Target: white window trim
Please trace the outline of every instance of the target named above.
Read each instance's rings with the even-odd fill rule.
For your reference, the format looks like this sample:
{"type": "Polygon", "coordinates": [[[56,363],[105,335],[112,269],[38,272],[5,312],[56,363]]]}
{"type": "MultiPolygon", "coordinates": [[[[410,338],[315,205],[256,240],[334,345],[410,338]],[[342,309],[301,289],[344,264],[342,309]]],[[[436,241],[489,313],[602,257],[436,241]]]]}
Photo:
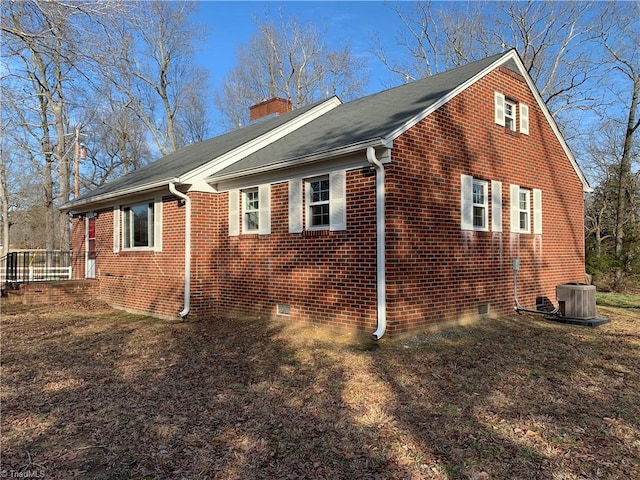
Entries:
{"type": "Polygon", "coordinates": [[[120,206],[116,206],[113,210],[113,253],[118,253],[120,250],[120,243],[121,211],[120,206]]]}
{"type": "Polygon", "coordinates": [[[537,235],[542,235],[542,191],[539,189],[533,189],[533,233],[537,235]]]}
{"type": "MultiPolygon", "coordinates": [[[[159,209],[158,205],[162,203],[161,200],[152,199],[145,201],[137,202],[119,206],[121,221],[119,222],[121,227],[120,230],[122,234],[122,251],[160,251],[161,247],[161,236],[162,229],[161,220],[161,206],[159,209]],[[153,224],[150,228],[147,223],[148,234],[153,230],[153,242],[151,245],[143,246],[126,246],[127,242],[131,242],[132,238],[127,238],[125,237],[127,230],[125,223],[127,217],[125,209],[134,207],[140,205],[146,205],[149,209],[149,205],[153,205],[153,224]],[[160,242],[158,247],[157,242],[160,242]]],[[[132,225],[129,225],[129,232],[132,233],[132,225]]]]}
{"type": "Polygon", "coordinates": [[[242,234],[256,234],[265,235],[271,233],[271,211],[270,206],[271,184],[263,184],[256,187],[250,187],[242,190],[236,189],[229,190],[228,195],[228,236],[239,236],[241,232],[240,226],[242,222],[242,234]],[[245,196],[245,192],[258,189],[258,220],[259,226],[257,230],[247,230],[244,218],[246,201],[245,196]]]}
{"type": "Polygon", "coordinates": [[[288,198],[289,208],[289,233],[301,233],[303,230],[303,212],[302,208],[303,202],[302,203],[303,193],[303,183],[301,178],[289,180],[289,194],[288,198]]]}
{"type": "Polygon", "coordinates": [[[311,177],[305,180],[304,184],[305,192],[305,216],[306,224],[305,226],[306,230],[329,230],[331,225],[331,181],[329,175],[323,175],[321,176],[311,177]],[[316,226],[312,225],[312,216],[311,211],[313,206],[323,205],[327,204],[329,211],[329,224],[316,226]],[[326,201],[312,202],[312,192],[311,183],[320,182],[325,180],[328,181],[329,197],[326,201]]]}
{"type": "Polygon", "coordinates": [[[271,190],[271,184],[265,184],[258,187],[259,205],[259,228],[258,233],[262,235],[271,234],[271,208],[270,204],[271,190]]]}
{"type": "Polygon", "coordinates": [[[516,131],[517,111],[517,104],[514,100],[504,99],[504,118],[505,116],[504,124],[507,129],[511,131],[516,131]],[[512,114],[510,115],[507,114],[508,110],[509,105],[512,114]],[[511,120],[510,125],[511,126],[507,125],[509,119],[511,120]]]}
{"type": "Polygon", "coordinates": [[[495,123],[501,126],[505,127],[505,97],[502,93],[494,92],[494,109],[495,123]]]}
{"type": "Polygon", "coordinates": [[[330,181],[330,230],[333,231],[347,230],[346,209],[346,171],[343,170],[331,172],[329,175],[330,181]]]}
{"type": "Polygon", "coordinates": [[[499,181],[491,181],[491,202],[492,232],[502,232],[502,183],[499,181]]]}
{"type": "Polygon", "coordinates": [[[537,189],[528,189],[512,184],[510,188],[511,225],[509,230],[513,233],[531,233],[532,223],[534,224],[533,229],[534,233],[537,231],[542,232],[542,205],[541,207],[542,198],[541,191],[537,189]],[[520,214],[526,211],[528,218],[527,229],[520,229],[520,214]],[[527,198],[527,210],[520,208],[520,192],[526,192],[527,198]],[[534,202],[533,214],[532,216],[531,200],[533,196],[534,202]],[[535,219],[537,214],[538,220],[535,219]]]}
{"type": "Polygon", "coordinates": [[[520,112],[520,133],[527,135],[529,135],[529,108],[527,104],[520,103],[519,108],[520,112]]]}
{"type": "Polygon", "coordinates": [[[518,131],[518,119],[519,121],[519,130],[521,134],[529,135],[529,105],[506,98],[505,95],[499,92],[494,92],[494,119],[495,123],[508,129],[511,131],[518,131]],[[511,106],[512,116],[507,115],[507,104],[511,106]],[[507,119],[512,118],[511,126],[507,128],[507,119]]]}
{"type": "MultiPolygon", "coordinates": [[[[461,174],[461,230],[470,231],[489,231],[489,182],[481,179],[477,179],[469,175],[461,174]],[[484,203],[480,204],[474,202],[473,193],[474,184],[479,184],[483,186],[484,190],[484,203]],[[484,209],[484,226],[474,226],[474,207],[479,206],[484,209]]],[[[493,190],[494,182],[491,182],[492,188],[491,207],[495,209],[495,201],[498,199],[493,197],[493,190]]],[[[500,203],[501,201],[501,192],[500,194],[500,203]]],[[[500,230],[501,228],[501,220],[500,222],[500,230]]]]}
{"type": "Polygon", "coordinates": [[[314,231],[328,230],[333,231],[347,230],[346,197],[346,170],[339,170],[306,178],[296,178],[289,180],[289,233],[300,233],[305,230],[314,231]],[[325,177],[329,179],[329,225],[317,226],[311,226],[310,205],[310,199],[311,195],[309,183],[325,177]]]}
{"type": "MultiPolygon", "coordinates": [[[[473,193],[472,196],[472,213],[475,207],[479,207],[483,209],[484,212],[483,217],[483,226],[478,226],[474,224],[472,228],[476,231],[488,231],[489,229],[488,222],[489,224],[489,203],[488,199],[489,195],[489,182],[482,180],[477,179],[473,178],[472,192],[473,190],[473,186],[478,185],[482,186],[484,191],[484,203],[476,203],[473,198],[473,193]]],[[[475,216],[476,215],[472,215],[472,223],[475,216]]]]}
{"type": "Polygon", "coordinates": [[[259,233],[260,229],[260,209],[261,205],[259,192],[259,188],[253,187],[254,188],[243,189],[242,192],[242,233],[247,234],[254,234],[259,233]],[[255,193],[258,198],[258,208],[254,210],[247,210],[247,197],[249,193],[255,193]],[[256,213],[258,217],[258,227],[253,229],[248,228],[247,215],[249,213],[256,213]]]}
{"type": "Polygon", "coordinates": [[[239,219],[240,215],[239,200],[239,189],[233,189],[228,191],[228,236],[239,236],[239,219]]]}
{"type": "Polygon", "coordinates": [[[519,185],[510,184],[510,189],[510,233],[520,233],[519,224],[519,185]]]}
{"type": "Polygon", "coordinates": [[[153,250],[157,252],[161,252],[162,250],[163,220],[162,222],[163,214],[163,203],[162,198],[156,198],[154,201],[154,241],[153,250]]]}

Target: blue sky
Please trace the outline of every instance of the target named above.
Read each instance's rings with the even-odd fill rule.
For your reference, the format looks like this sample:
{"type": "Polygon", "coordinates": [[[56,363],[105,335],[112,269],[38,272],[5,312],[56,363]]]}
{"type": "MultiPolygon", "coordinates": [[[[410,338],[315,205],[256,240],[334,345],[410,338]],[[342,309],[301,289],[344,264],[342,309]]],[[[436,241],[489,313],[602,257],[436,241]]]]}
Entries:
{"type": "Polygon", "coordinates": [[[250,39],[257,31],[254,19],[271,19],[275,22],[279,21],[280,10],[284,9],[284,18],[295,17],[302,24],[309,22],[316,28],[325,32],[325,40],[330,48],[340,46],[348,41],[353,55],[365,57],[370,69],[370,81],[365,93],[375,93],[388,87],[393,81],[393,76],[371,52],[373,36],[379,36],[389,54],[397,47],[395,38],[400,28],[400,22],[394,11],[395,2],[371,1],[293,1],[289,2],[249,1],[204,1],[199,4],[196,21],[206,26],[208,34],[197,57],[197,63],[209,71],[212,91],[217,91],[224,77],[236,64],[236,54],[239,47],[248,43],[250,39]]]}

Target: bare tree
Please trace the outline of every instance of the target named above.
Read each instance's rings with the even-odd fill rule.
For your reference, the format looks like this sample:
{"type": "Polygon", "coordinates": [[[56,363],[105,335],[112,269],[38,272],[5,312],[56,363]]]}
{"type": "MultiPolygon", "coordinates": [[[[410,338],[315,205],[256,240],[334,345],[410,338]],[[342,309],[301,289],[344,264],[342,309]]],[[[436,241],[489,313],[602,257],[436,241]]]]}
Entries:
{"type": "Polygon", "coordinates": [[[593,50],[589,45],[594,45],[598,35],[597,29],[592,20],[595,4],[589,1],[579,2],[540,2],[529,0],[525,2],[506,2],[501,5],[499,16],[493,20],[497,28],[488,36],[487,42],[503,48],[513,47],[517,49],[529,74],[534,81],[543,99],[568,140],[573,138],[573,130],[568,127],[574,124],[575,113],[587,108],[591,108],[601,100],[594,95],[593,83],[589,82],[598,66],[593,50]]]}
{"type": "Polygon", "coordinates": [[[101,45],[93,45],[96,63],[104,77],[110,80],[120,93],[120,101],[136,114],[146,127],[157,149],[163,154],[174,151],[195,139],[203,138],[206,134],[206,107],[204,103],[202,92],[206,91],[206,72],[193,66],[194,45],[199,37],[199,28],[189,20],[196,4],[188,2],[169,2],[155,1],[132,3],[128,16],[110,20],[104,24],[101,45]],[[196,118],[190,114],[194,110],[204,114],[196,118]]]}
{"type": "Polygon", "coordinates": [[[9,215],[10,192],[9,194],[7,177],[8,173],[8,161],[5,148],[6,131],[4,122],[0,122],[0,132],[2,135],[0,142],[0,211],[2,235],[0,239],[2,246],[0,250],[0,257],[5,256],[10,250],[10,234],[11,223],[9,215]]]}
{"type": "Polygon", "coordinates": [[[96,185],[139,166],[150,159],[152,150],[164,153],[206,136],[205,73],[191,67],[192,47],[197,36],[189,18],[194,6],[189,3],[97,1],[80,0],[72,2],[62,0],[4,2],[1,12],[2,55],[4,59],[2,85],[2,118],[13,118],[14,124],[9,135],[13,146],[32,167],[37,183],[34,187],[38,195],[24,195],[25,201],[16,206],[13,217],[26,221],[34,215],[43,215],[33,226],[45,225],[44,248],[69,248],[69,223],[58,207],[70,199],[75,136],[73,131],[89,124],[94,136],[81,138],[89,144],[91,154],[81,171],[84,186],[96,185]],[[149,148],[149,138],[153,139],[156,148],[149,148]],[[42,207],[26,202],[39,201],[42,207]]]}
{"type": "Polygon", "coordinates": [[[133,171],[149,162],[153,158],[148,140],[148,132],[146,127],[139,117],[122,96],[117,88],[109,80],[101,79],[97,84],[97,91],[93,98],[93,108],[86,111],[81,123],[86,126],[86,131],[90,133],[84,139],[87,155],[80,173],[81,189],[90,189],[102,185],[108,181],[133,171]]]}
{"type": "Polygon", "coordinates": [[[396,5],[393,9],[403,25],[403,30],[397,33],[396,42],[407,53],[401,57],[389,58],[378,37],[373,39],[374,53],[389,71],[397,75],[403,82],[407,82],[430,76],[486,56],[492,49],[484,40],[487,36],[488,20],[481,1],[447,5],[447,8],[436,8],[431,1],[415,1],[409,9],[403,4],[396,5]]]}
{"type": "Polygon", "coordinates": [[[310,24],[303,25],[295,18],[286,19],[281,11],[280,24],[256,21],[259,31],[238,53],[237,66],[227,75],[220,90],[215,97],[215,104],[223,115],[223,126],[227,128],[237,128],[248,123],[248,107],[268,98],[281,97],[290,100],[295,108],[335,95],[347,100],[358,95],[367,80],[366,67],[363,62],[352,55],[348,43],[337,50],[330,50],[322,39],[321,33],[310,24]]]}
{"type": "Polygon", "coordinates": [[[67,32],[65,26],[67,19],[64,11],[55,4],[41,4],[34,2],[11,2],[2,10],[2,31],[8,40],[4,50],[14,59],[11,63],[14,68],[11,74],[14,78],[22,80],[22,85],[29,86],[20,99],[15,97],[10,100],[14,107],[23,127],[29,132],[34,142],[40,144],[44,165],[44,201],[46,210],[47,248],[52,249],[56,247],[56,237],[63,244],[69,235],[55,231],[57,213],[54,204],[54,172],[56,159],[59,163],[59,172],[62,176],[58,188],[63,198],[69,194],[68,162],[65,156],[65,131],[64,104],[66,91],[63,87],[63,79],[69,68],[70,61],[63,46],[67,32]]]}

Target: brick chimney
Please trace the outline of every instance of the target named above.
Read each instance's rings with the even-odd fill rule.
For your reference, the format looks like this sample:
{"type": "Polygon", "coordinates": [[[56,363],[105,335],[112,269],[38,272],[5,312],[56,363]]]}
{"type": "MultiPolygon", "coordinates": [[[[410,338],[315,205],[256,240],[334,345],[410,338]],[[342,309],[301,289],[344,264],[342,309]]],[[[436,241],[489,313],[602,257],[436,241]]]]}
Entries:
{"type": "Polygon", "coordinates": [[[277,116],[292,111],[292,105],[291,101],[283,98],[276,97],[262,102],[253,106],[249,107],[250,119],[251,123],[255,120],[269,116],[277,116]]]}

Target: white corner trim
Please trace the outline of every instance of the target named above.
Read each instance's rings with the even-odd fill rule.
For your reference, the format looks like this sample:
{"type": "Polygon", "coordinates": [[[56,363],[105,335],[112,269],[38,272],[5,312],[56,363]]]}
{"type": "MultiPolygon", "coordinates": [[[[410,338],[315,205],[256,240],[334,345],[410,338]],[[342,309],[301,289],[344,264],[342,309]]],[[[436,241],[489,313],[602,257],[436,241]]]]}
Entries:
{"type": "Polygon", "coordinates": [[[278,127],[268,131],[262,135],[199,167],[191,171],[179,178],[179,183],[195,183],[199,180],[212,176],[214,173],[223,169],[237,161],[259,150],[280,139],[328,112],[343,103],[335,96],[318,105],[307,112],[296,117],[290,121],[278,127]]]}

